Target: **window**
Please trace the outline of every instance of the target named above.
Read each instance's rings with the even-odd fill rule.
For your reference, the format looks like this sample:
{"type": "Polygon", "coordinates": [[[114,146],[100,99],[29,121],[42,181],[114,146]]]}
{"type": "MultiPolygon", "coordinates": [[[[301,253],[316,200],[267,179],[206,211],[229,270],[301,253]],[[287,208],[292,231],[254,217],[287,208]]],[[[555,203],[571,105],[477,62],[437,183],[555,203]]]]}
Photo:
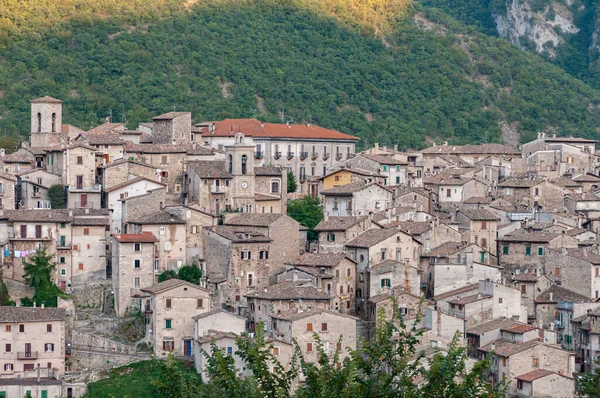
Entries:
{"type": "Polygon", "coordinates": [[[35,365],[33,364],[24,364],[24,371],[33,371],[35,369],[35,365]]]}
{"type": "Polygon", "coordinates": [[[6,344],[5,347],[5,352],[11,352],[12,348],[11,344],[6,344]]]}
{"type": "Polygon", "coordinates": [[[59,260],[61,264],[65,264],[66,262],[66,258],[63,256],[62,255],[59,259],[59,260]]]}
{"type": "Polygon", "coordinates": [[[140,277],[135,277],[134,280],[134,285],[135,287],[139,287],[141,282],[140,279],[140,277]]]}
{"type": "Polygon", "coordinates": [[[169,298],[165,300],[165,308],[169,309],[172,308],[172,299],[169,298]]]}
{"type": "Polygon", "coordinates": [[[306,324],[306,331],[308,332],[312,332],[313,330],[313,324],[310,322],[306,324]]]}
{"type": "Polygon", "coordinates": [[[79,165],[83,165],[83,156],[77,156],[76,159],[76,164],[79,165]]]}
{"type": "Polygon", "coordinates": [[[527,287],[524,283],[523,285],[522,283],[521,288],[522,293],[527,293],[527,287]]]}
{"type": "Polygon", "coordinates": [[[12,330],[12,326],[13,325],[7,324],[5,328],[6,333],[7,332],[11,332],[12,330]]]}
{"type": "Polygon", "coordinates": [[[241,160],[241,167],[242,165],[241,173],[245,175],[246,173],[247,175],[247,157],[246,155],[242,155],[241,160]]]}
{"type": "Polygon", "coordinates": [[[539,367],[539,358],[535,358],[534,356],[533,361],[533,367],[539,367]]]}
{"type": "Polygon", "coordinates": [[[241,259],[244,260],[250,260],[251,258],[251,252],[247,250],[242,250],[241,255],[241,259]]]}
{"type": "Polygon", "coordinates": [[[451,189],[446,189],[446,197],[449,197],[447,198],[451,197],[451,189]]]}
{"type": "Polygon", "coordinates": [[[386,249],[382,249],[381,252],[381,259],[382,261],[387,259],[387,253],[386,249]]]}
{"type": "Polygon", "coordinates": [[[13,369],[13,364],[9,363],[6,363],[4,366],[4,370],[7,371],[12,371],[13,369]]]}
{"type": "Polygon", "coordinates": [[[197,298],[197,308],[204,308],[204,305],[203,298],[197,298]]]}
{"type": "Polygon", "coordinates": [[[387,166],[385,165],[383,165],[383,171],[387,171],[387,166]]]}
{"type": "Polygon", "coordinates": [[[560,276],[560,270],[559,268],[555,268],[555,276],[558,277],[560,276]]]}
{"type": "Polygon", "coordinates": [[[481,240],[481,247],[486,248],[487,248],[487,239],[483,238],[481,240]]]}
{"type": "Polygon", "coordinates": [[[141,244],[139,243],[134,243],[134,251],[136,252],[140,252],[141,250],[141,244]]]}
{"type": "Polygon", "coordinates": [[[600,267],[596,267],[595,270],[595,275],[596,277],[600,276],[600,267]]]}
{"type": "Polygon", "coordinates": [[[83,263],[79,263],[78,266],[78,268],[81,272],[84,268],[84,264],[83,263]]]}
{"type": "Polygon", "coordinates": [[[235,301],[240,301],[241,298],[240,295],[236,295],[235,297],[235,301]]]}
{"type": "Polygon", "coordinates": [[[85,236],[89,235],[89,230],[90,232],[89,228],[85,227],[87,228],[83,228],[83,235],[85,236]]]}
{"type": "Polygon", "coordinates": [[[306,351],[308,352],[312,352],[313,350],[313,344],[311,343],[307,343],[307,347],[306,351]]]}
{"type": "Polygon", "coordinates": [[[273,347],[272,354],[276,356],[280,355],[279,354],[279,348],[280,347],[277,346],[273,347]]]}
{"type": "Polygon", "coordinates": [[[507,245],[503,246],[503,253],[504,255],[508,255],[509,253],[509,247],[510,246],[507,245]]]}
{"type": "Polygon", "coordinates": [[[139,259],[135,259],[134,262],[134,268],[139,269],[141,266],[141,260],[139,259]]]}
{"type": "Polygon", "coordinates": [[[227,353],[228,355],[232,355],[233,353],[233,347],[229,346],[228,348],[227,346],[227,353]]]}
{"type": "Polygon", "coordinates": [[[500,297],[498,300],[499,304],[502,304],[503,302],[503,298],[500,297]]]}
{"type": "Polygon", "coordinates": [[[161,163],[163,164],[167,164],[168,162],[168,156],[163,155],[161,158],[161,163]]]}
{"type": "Polygon", "coordinates": [[[47,333],[52,333],[52,324],[47,324],[47,333]]]}
{"type": "Polygon", "coordinates": [[[333,233],[327,233],[327,241],[330,242],[335,242],[335,234],[333,233]]]}
{"type": "Polygon", "coordinates": [[[265,250],[263,250],[259,252],[259,259],[264,259],[262,260],[268,259],[268,256],[269,252],[265,250]]]}
{"type": "Polygon", "coordinates": [[[25,326],[24,324],[20,324],[19,327],[19,331],[20,333],[24,333],[25,331],[25,326]]]}
{"type": "Polygon", "coordinates": [[[322,323],[321,326],[321,331],[323,332],[327,332],[328,330],[328,324],[326,323],[322,323]]]}
{"type": "Polygon", "coordinates": [[[487,228],[487,221],[482,221],[481,224],[481,228],[482,230],[486,230],[487,228]]]}
{"type": "Polygon", "coordinates": [[[342,285],[340,285],[340,295],[343,295],[344,293],[344,286],[342,285]]]}
{"type": "Polygon", "coordinates": [[[247,281],[248,287],[250,287],[254,286],[253,283],[253,274],[249,273],[247,277],[247,281]]]}
{"type": "Polygon", "coordinates": [[[54,344],[52,343],[47,343],[43,346],[45,347],[45,352],[54,352],[54,344]]]}
{"type": "Polygon", "coordinates": [[[174,341],[165,340],[164,342],[163,340],[163,350],[166,351],[173,351],[174,347],[174,341]]]}
{"type": "Polygon", "coordinates": [[[538,250],[538,256],[543,256],[544,254],[544,247],[539,246],[537,252],[538,250]]]}
{"type": "Polygon", "coordinates": [[[384,287],[391,287],[391,279],[387,278],[384,278],[380,281],[382,289],[384,287]]]}
{"type": "Polygon", "coordinates": [[[527,256],[531,256],[531,246],[526,246],[525,249],[525,255],[527,256]]]}
{"type": "Polygon", "coordinates": [[[165,328],[167,329],[171,329],[172,327],[172,319],[165,319],[165,328]]]}
{"type": "Polygon", "coordinates": [[[517,388],[521,390],[523,389],[523,380],[518,379],[517,382],[517,388]]]}
{"type": "Polygon", "coordinates": [[[400,178],[398,175],[396,178],[396,183],[397,185],[400,184],[400,178]]]}

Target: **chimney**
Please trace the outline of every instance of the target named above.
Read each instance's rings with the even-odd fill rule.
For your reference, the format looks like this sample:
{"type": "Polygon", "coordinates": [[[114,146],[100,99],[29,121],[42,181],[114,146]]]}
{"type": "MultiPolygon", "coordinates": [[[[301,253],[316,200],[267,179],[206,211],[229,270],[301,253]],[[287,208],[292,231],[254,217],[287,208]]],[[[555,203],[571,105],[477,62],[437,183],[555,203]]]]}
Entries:
{"type": "Polygon", "coordinates": [[[375,143],[374,146],[374,148],[377,152],[379,149],[379,143],[375,143]]]}
{"type": "Polygon", "coordinates": [[[553,300],[553,292],[549,292],[549,301],[552,302],[553,300]]]}
{"type": "Polygon", "coordinates": [[[89,214],[89,209],[87,206],[84,211],[86,213],[84,214],[89,214]]]}
{"type": "Polygon", "coordinates": [[[446,141],[444,141],[443,144],[443,146],[448,146],[448,142],[446,141]]]}
{"type": "Polygon", "coordinates": [[[43,301],[41,304],[41,309],[44,309],[45,308],[45,304],[43,301]]]}
{"type": "Polygon", "coordinates": [[[216,232],[216,225],[214,224],[210,226],[212,227],[211,228],[212,232],[216,232]]]}
{"type": "Polygon", "coordinates": [[[568,249],[563,247],[562,249],[562,253],[563,255],[567,255],[568,253],[568,249]]]}
{"type": "Polygon", "coordinates": [[[329,216],[328,212],[324,212],[324,221],[328,221],[329,217],[329,216]]]}
{"type": "Polygon", "coordinates": [[[393,147],[395,152],[399,151],[398,150],[398,146],[396,143],[393,147]]]}
{"type": "Polygon", "coordinates": [[[68,215],[69,213],[69,217],[73,217],[73,213],[72,209],[70,209],[68,215]]]}
{"type": "Polygon", "coordinates": [[[584,249],[583,247],[583,254],[586,258],[587,256],[587,250],[588,250],[586,246],[584,249]]]}
{"type": "Polygon", "coordinates": [[[37,301],[33,301],[33,308],[36,308],[37,307],[36,302],[37,301]]]}
{"type": "Polygon", "coordinates": [[[496,346],[494,341],[493,343],[492,341],[491,346],[492,351],[495,351],[496,346]]]}

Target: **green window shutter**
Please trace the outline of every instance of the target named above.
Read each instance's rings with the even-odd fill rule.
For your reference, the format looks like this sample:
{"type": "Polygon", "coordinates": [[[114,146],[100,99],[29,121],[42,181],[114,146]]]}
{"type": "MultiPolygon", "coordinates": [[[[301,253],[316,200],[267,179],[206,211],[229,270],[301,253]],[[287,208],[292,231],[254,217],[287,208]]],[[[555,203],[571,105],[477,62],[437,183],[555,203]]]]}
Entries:
{"type": "Polygon", "coordinates": [[[41,393],[41,398],[48,398],[48,395],[47,390],[42,390],[41,393]]]}
{"type": "Polygon", "coordinates": [[[526,249],[525,254],[528,256],[532,255],[531,254],[531,246],[526,246],[526,249]]]}
{"type": "Polygon", "coordinates": [[[397,172],[398,171],[400,171],[400,167],[398,164],[396,167],[397,172]]]}
{"type": "Polygon", "coordinates": [[[544,254],[544,248],[542,247],[538,247],[538,254],[539,256],[543,256],[544,254]]]}
{"type": "Polygon", "coordinates": [[[398,175],[396,178],[396,184],[400,184],[400,178],[398,175]]]}
{"type": "Polygon", "coordinates": [[[504,255],[508,255],[509,253],[509,246],[507,245],[505,246],[503,246],[503,253],[504,255]]]}
{"type": "Polygon", "coordinates": [[[0,391],[0,398],[6,398],[6,392],[4,391],[0,391]]]}
{"type": "Polygon", "coordinates": [[[165,325],[166,329],[171,329],[172,323],[171,325],[172,321],[171,319],[166,319],[165,321],[165,325]]]}
{"type": "Polygon", "coordinates": [[[383,165],[383,171],[387,171],[387,166],[385,165],[383,165]]]}
{"type": "Polygon", "coordinates": [[[385,282],[384,281],[386,280],[382,279],[381,278],[380,284],[381,282],[381,287],[384,287],[385,286],[385,282]]]}

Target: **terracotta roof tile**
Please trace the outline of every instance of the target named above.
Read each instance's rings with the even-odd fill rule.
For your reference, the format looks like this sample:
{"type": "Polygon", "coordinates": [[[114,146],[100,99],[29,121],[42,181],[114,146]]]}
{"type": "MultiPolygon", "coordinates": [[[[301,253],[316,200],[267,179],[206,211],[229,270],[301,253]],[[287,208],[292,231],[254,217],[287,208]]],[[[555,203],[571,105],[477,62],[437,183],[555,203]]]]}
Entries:
{"type": "Polygon", "coordinates": [[[347,216],[343,217],[331,216],[326,220],[324,219],[320,221],[314,229],[316,231],[344,231],[362,221],[366,220],[369,216],[347,216]]]}
{"type": "Polygon", "coordinates": [[[286,264],[293,265],[305,266],[326,267],[332,267],[338,264],[343,260],[347,258],[345,253],[306,253],[301,256],[293,260],[286,262],[286,264]]]}
{"type": "Polygon", "coordinates": [[[529,233],[523,230],[519,229],[498,239],[498,241],[509,242],[522,242],[543,243],[547,243],[551,241],[561,235],[557,233],[541,232],[533,232],[529,233]]]}
{"type": "Polygon", "coordinates": [[[147,225],[152,225],[156,224],[160,225],[179,224],[185,224],[186,222],[180,218],[164,210],[159,211],[159,212],[144,216],[128,221],[129,223],[147,225]]]}
{"type": "Polygon", "coordinates": [[[208,290],[190,282],[175,278],[172,278],[167,280],[153,285],[145,288],[142,288],[141,291],[153,294],[157,294],[166,291],[182,286],[191,287],[198,290],[208,291],[208,290]]]}
{"type": "Polygon", "coordinates": [[[512,340],[500,339],[492,342],[478,349],[485,352],[490,352],[494,351],[498,355],[504,357],[509,357],[513,355],[532,348],[543,343],[536,340],[531,340],[524,342],[517,342],[512,340]]]}
{"type": "Polygon", "coordinates": [[[513,325],[518,324],[518,322],[512,319],[508,318],[499,318],[474,326],[466,330],[466,334],[471,334],[482,335],[491,331],[504,328],[509,327],[513,325]]]}
{"type": "Polygon", "coordinates": [[[46,95],[46,96],[39,98],[30,100],[30,103],[63,103],[63,101],[46,95]]]}
{"type": "Polygon", "coordinates": [[[114,123],[109,122],[105,123],[95,127],[88,130],[88,133],[97,134],[102,134],[111,133],[115,131],[118,131],[125,130],[125,126],[124,123],[114,123]]]}
{"type": "Polygon", "coordinates": [[[266,227],[270,225],[284,217],[288,217],[284,214],[280,213],[241,213],[230,218],[225,221],[224,225],[243,226],[253,226],[266,227]]]}
{"type": "Polygon", "coordinates": [[[254,292],[249,293],[246,297],[274,300],[293,300],[304,299],[325,300],[329,300],[330,298],[327,292],[318,289],[312,285],[297,281],[284,281],[268,287],[264,289],[258,289],[254,292]]]}
{"type": "MultiPolygon", "coordinates": [[[[271,242],[271,239],[264,235],[256,232],[243,226],[235,226],[217,225],[213,232],[233,242],[239,243],[243,242],[254,243],[267,242],[271,242]]],[[[204,227],[205,230],[212,230],[212,227],[204,227]]]]}
{"type": "Polygon", "coordinates": [[[62,308],[52,308],[48,307],[44,308],[36,307],[27,307],[5,306],[0,306],[0,322],[6,322],[10,323],[15,322],[27,322],[50,321],[65,321],[66,315],[66,310],[62,308]]]}
{"type": "Polygon", "coordinates": [[[282,168],[271,166],[267,166],[265,167],[255,167],[254,172],[256,176],[275,176],[280,177],[282,174],[282,168]]]}
{"type": "Polygon", "coordinates": [[[226,169],[224,161],[218,161],[196,161],[188,162],[188,167],[194,170],[199,177],[202,178],[212,179],[217,178],[223,178],[228,179],[233,177],[226,169]]]}
{"type": "Polygon", "coordinates": [[[432,147],[424,149],[421,153],[428,154],[434,154],[438,153],[445,154],[479,154],[520,155],[519,151],[511,147],[500,144],[482,144],[478,145],[469,145],[459,146],[445,145],[432,147]]]}
{"type": "Polygon", "coordinates": [[[346,243],[346,246],[353,247],[363,247],[367,248],[379,243],[399,233],[399,231],[395,229],[369,229],[350,241],[346,243]]]}
{"type": "Polygon", "coordinates": [[[398,160],[388,155],[377,155],[365,154],[361,154],[361,156],[374,161],[382,165],[407,165],[408,163],[404,161],[398,160]]]}
{"type": "Polygon", "coordinates": [[[442,257],[446,257],[455,253],[467,247],[467,244],[460,242],[446,242],[434,248],[433,248],[428,252],[423,253],[421,256],[424,257],[435,257],[439,256],[442,257]]]}
{"type": "Polygon", "coordinates": [[[191,113],[189,112],[169,112],[152,118],[152,120],[169,120],[182,116],[191,115],[191,113]]]}
{"type": "Polygon", "coordinates": [[[227,119],[214,123],[214,132],[210,132],[206,127],[202,131],[204,136],[232,137],[235,133],[240,132],[249,137],[280,138],[293,138],[323,140],[333,140],[358,141],[359,138],[321,127],[313,125],[306,125],[290,124],[289,126],[285,124],[262,123],[255,119],[227,119]]]}
{"type": "Polygon", "coordinates": [[[464,209],[459,212],[463,214],[468,218],[473,221],[499,221],[500,219],[494,214],[487,210],[481,209],[464,209]]]}
{"type": "Polygon", "coordinates": [[[138,234],[115,234],[114,236],[117,241],[121,243],[154,243],[159,241],[151,232],[146,231],[138,234]]]}
{"type": "Polygon", "coordinates": [[[573,291],[557,285],[553,285],[538,295],[534,302],[539,303],[545,303],[568,302],[592,302],[593,300],[588,297],[573,291]],[[552,299],[549,297],[552,296],[552,299]]]}
{"type": "Polygon", "coordinates": [[[519,334],[522,334],[531,331],[536,330],[536,328],[530,325],[526,324],[515,323],[515,324],[509,326],[503,327],[500,329],[511,333],[519,334]]]}
{"type": "Polygon", "coordinates": [[[554,374],[554,372],[547,370],[541,369],[537,369],[530,372],[517,376],[515,376],[515,379],[524,381],[529,382],[545,377],[549,375],[554,374]]]}

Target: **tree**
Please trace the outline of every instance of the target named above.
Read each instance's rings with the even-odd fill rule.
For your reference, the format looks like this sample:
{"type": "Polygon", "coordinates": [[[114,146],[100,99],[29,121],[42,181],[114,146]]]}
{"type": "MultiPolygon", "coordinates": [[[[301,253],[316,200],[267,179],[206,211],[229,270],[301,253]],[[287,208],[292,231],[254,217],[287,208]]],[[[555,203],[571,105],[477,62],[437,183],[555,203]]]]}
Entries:
{"type": "Polygon", "coordinates": [[[59,184],[51,186],[48,191],[48,196],[51,204],[51,208],[56,209],[62,209],[66,208],[66,203],[67,201],[65,187],[59,184]]]}
{"type": "Polygon", "coordinates": [[[159,275],[158,282],[163,282],[170,279],[180,279],[198,285],[203,274],[201,270],[196,265],[192,264],[193,265],[185,265],[181,267],[178,271],[170,270],[165,271],[159,275]]]}
{"type": "Polygon", "coordinates": [[[318,239],[318,236],[314,229],[319,222],[323,219],[322,207],[318,199],[313,198],[310,196],[306,196],[300,199],[290,201],[287,210],[287,214],[301,224],[309,229],[308,236],[309,241],[318,239]]]}
{"type": "Polygon", "coordinates": [[[197,397],[197,386],[201,383],[198,377],[189,375],[184,373],[181,368],[182,364],[171,351],[165,360],[159,360],[153,357],[153,367],[156,373],[150,383],[156,388],[157,397],[172,398],[188,398],[197,397]]]}
{"type": "Polygon", "coordinates": [[[600,359],[598,359],[595,371],[592,373],[585,373],[579,376],[578,383],[578,391],[581,396],[587,396],[591,398],[596,398],[600,397],[600,359]]]}
{"type": "Polygon", "coordinates": [[[296,192],[297,188],[297,184],[295,176],[293,172],[292,171],[288,171],[287,176],[287,193],[292,193],[296,192]]]}
{"type": "MultiPolygon", "coordinates": [[[[25,281],[30,285],[35,288],[35,293],[33,299],[38,303],[45,303],[46,306],[53,307],[57,307],[57,297],[69,297],[59,289],[53,282],[52,275],[58,263],[52,261],[53,255],[47,253],[46,248],[42,246],[27,260],[23,259],[24,275],[25,281]]],[[[30,300],[20,299],[24,305],[30,304],[30,300]]]]}

